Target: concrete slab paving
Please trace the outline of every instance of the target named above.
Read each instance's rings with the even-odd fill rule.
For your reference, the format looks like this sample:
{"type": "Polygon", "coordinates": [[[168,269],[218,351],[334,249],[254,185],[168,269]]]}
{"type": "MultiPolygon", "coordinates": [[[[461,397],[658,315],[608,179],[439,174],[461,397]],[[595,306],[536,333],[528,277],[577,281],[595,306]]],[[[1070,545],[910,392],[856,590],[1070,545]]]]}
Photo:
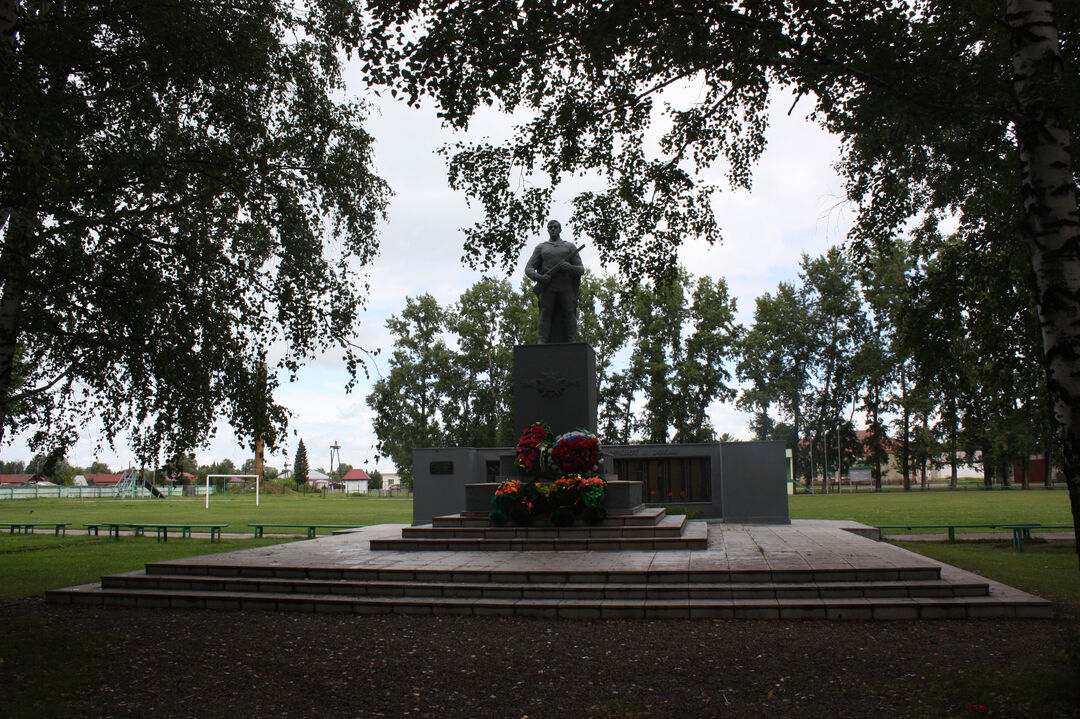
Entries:
{"type": "Polygon", "coordinates": [[[894,619],[958,616],[1051,616],[1052,605],[1042,599],[869,537],[860,524],[802,520],[788,525],[727,524],[717,521],[695,523],[708,540],[705,549],[514,551],[412,551],[371,549],[373,541],[398,536],[407,525],[378,525],[343,534],[272,546],[152,563],[146,571],[106,577],[99,583],[48,592],[49,601],[144,606],[266,608],[297,611],[411,612],[614,617],[698,617],[894,619]]]}
{"type": "Polygon", "coordinates": [[[371,539],[400,537],[404,525],[376,525],[353,532],[284,544],[172,561],[185,565],[245,566],[250,565],[304,568],[329,567],[410,570],[530,572],[545,571],[585,572],[700,571],[846,570],[882,567],[897,568],[930,568],[938,566],[933,560],[847,531],[841,527],[850,523],[795,521],[790,525],[744,525],[710,521],[708,547],[703,550],[675,550],[603,552],[573,550],[505,552],[467,551],[370,551],[371,539]]]}

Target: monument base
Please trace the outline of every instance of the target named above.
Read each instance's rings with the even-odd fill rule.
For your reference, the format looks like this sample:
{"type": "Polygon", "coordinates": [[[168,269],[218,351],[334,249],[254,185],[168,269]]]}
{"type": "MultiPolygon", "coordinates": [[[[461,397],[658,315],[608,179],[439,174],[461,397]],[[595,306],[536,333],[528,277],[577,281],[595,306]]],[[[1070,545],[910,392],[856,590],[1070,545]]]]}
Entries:
{"type": "Polygon", "coordinates": [[[520,437],[526,428],[538,420],[546,421],[556,435],[576,429],[584,429],[596,434],[598,404],[595,351],[588,343],[561,343],[537,345],[519,345],[514,348],[513,380],[514,384],[514,418],[515,436],[520,437]]]}
{"type": "MultiPolygon", "coordinates": [[[[606,483],[604,506],[609,515],[632,513],[642,506],[642,483],[634,481],[611,480],[606,483]]],[[[465,485],[466,513],[486,516],[491,509],[491,500],[500,483],[474,483],[465,485]]]]}

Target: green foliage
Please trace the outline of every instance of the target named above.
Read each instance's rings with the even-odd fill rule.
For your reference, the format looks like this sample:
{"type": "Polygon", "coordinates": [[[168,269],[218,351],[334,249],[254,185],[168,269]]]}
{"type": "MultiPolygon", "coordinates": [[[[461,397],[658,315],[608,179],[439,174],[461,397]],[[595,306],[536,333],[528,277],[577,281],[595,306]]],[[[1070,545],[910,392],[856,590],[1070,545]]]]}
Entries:
{"type": "MultiPolygon", "coordinates": [[[[1078,527],[1080,514],[1080,358],[1075,351],[1080,303],[1080,217],[1076,165],[1069,142],[1080,135],[1080,45],[1074,41],[1080,25],[1077,3],[1025,0],[967,2],[862,0],[839,3],[599,3],[546,0],[471,5],[442,0],[407,2],[373,2],[364,40],[363,68],[369,81],[405,95],[411,104],[435,97],[446,123],[463,129],[482,108],[493,105],[522,119],[504,145],[460,145],[448,151],[450,183],[483,206],[484,219],[465,233],[473,262],[508,266],[547,216],[554,189],[569,175],[597,176],[606,188],[576,195],[570,224],[629,278],[663,278],[674,269],[677,247],[688,238],[720,239],[703,168],[720,166],[733,187],[749,187],[752,166],[764,148],[770,90],[783,87],[813,106],[812,117],[840,138],[846,194],[859,213],[851,237],[864,264],[906,234],[930,249],[915,256],[934,258],[936,236],[947,222],[975,261],[986,257],[999,274],[965,263],[955,281],[986,290],[985,303],[1012,306],[1012,291],[999,292],[1016,274],[1000,271],[1018,252],[1027,256],[1042,342],[1020,357],[1041,353],[1078,527]],[[666,130],[657,143],[648,135],[655,122],[666,130]]],[[[942,395],[945,407],[975,429],[987,460],[1000,466],[1044,435],[1041,420],[1016,433],[1017,419],[1039,416],[1037,382],[1007,353],[1026,340],[1028,317],[1013,313],[1000,359],[972,366],[989,390],[1015,386],[981,406],[960,407],[955,393],[942,395]]],[[[760,372],[771,361],[764,350],[747,373],[781,378],[784,385],[772,391],[758,383],[746,402],[761,409],[782,400],[800,438],[805,418],[821,425],[854,395],[848,386],[855,376],[825,354],[818,373],[794,360],[780,372],[760,372]],[[803,402],[808,383],[817,402],[803,402]]],[[[924,468],[934,443],[931,410],[936,398],[901,357],[898,384],[905,481],[912,462],[924,468]]],[[[885,370],[866,366],[877,388],[871,402],[879,458],[885,370]]],[[[618,379],[620,396],[633,396],[633,381],[657,382],[646,356],[632,376],[618,379]]],[[[955,448],[957,431],[947,418],[935,431],[955,448]]],[[[645,433],[660,436],[656,413],[645,433]]],[[[985,321],[1000,313],[978,312],[985,321]]]]}
{"type": "Polygon", "coordinates": [[[381,455],[390,457],[404,480],[411,480],[413,447],[444,446],[445,433],[442,409],[446,401],[446,371],[450,364],[450,353],[442,337],[445,327],[445,312],[431,295],[425,294],[418,298],[407,298],[405,310],[387,320],[387,327],[395,337],[388,375],[375,383],[367,401],[374,413],[373,428],[378,439],[377,448],[381,455]]]}
{"type": "MultiPolygon", "coordinates": [[[[95,460],[85,471],[92,474],[105,473],[105,474],[112,473],[112,471],[106,463],[95,460]]],[[[193,460],[190,464],[182,465],[185,467],[191,467],[191,469],[184,469],[181,471],[186,471],[193,472],[195,467],[193,460]]]]}
{"type": "Polygon", "coordinates": [[[364,299],[356,271],[377,252],[375,229],[387,201],[388,188],[371,170],[372,138],[362,129],[362,107],[341,99],[340,50],[346,41],[348,0],[319,0],[299,6],[278,0],[242,4],[148,0],[120,10],[109,3],[12,1],[0,22],[4,39],[0,52],[0,229],[0,430],[37,430],[32,444],[45,450],[67,444],[90,416],[101,422],[108,441],[126,431],[139,457],[186,451],[205,442],[222,415],[243,438],[261,434],[272,449],[282,437],[287,411],[272,400],[279,373],[262,383],[258,369],[272,347],[281,374],[294,373],[301,364],[326,348],[340,351],[351,374],[358,368],[359,352],[351,343],[364,299]]]}
{"type": "MultiPolygon", "coordinates": [[[[449,151],[451,183],[484,206],[485,219],[469,231],[467,246],[476,262],[511,261],[546,217],[552,190],[564,177],[588,171],[606,180],[606,190],[579,194],[571,222],[577,234],[588,235],[627,275],[662,274],[673,267],[672,249],[688,237],[718,240],[720,233],[697,170],[714,165],[724,169],[732,186],[749,187],[752,167],[764,147],[770,86],[788,87],[814,106],[814,117],[842,139],[851,198],[860,202],[859,238],[886,238],[923,209],[938,217],[961,209],[965,225],[975,230],[989,213],[1016,218],[1020,194],[1015,138],[1009,136],[1014,100],[1010,97],[1011,49],[1002,3],[885,2],[865,0],[840,4],[712,3],[707,10],[681,5],[542,1],[464,6],[444,0],[374,3],[363,55],[369,81],[389,86],[417,104],[424,95],[436,98],[447,123],[464,128],[481,108],[492,105],[525,118],[505,146],[459,146],[449,151]],[[671,125],[658,144],[648,142],[645,135],[660,116],[671,125]],[[693,85],[686,101],[661,92],[671,86],[693,85]],[[539,176],[535,183],[514,181],[522,174],[539,176]]],[[[1069,4],[1055,3],[1057,22],[1065,39],[1076,30],[1077,15],[1069,4]]],[[[1054,87],[1060,98],[1075,97],[1080,83],[1072,69],[1054,87]]],[[[1075,44],[1064,42],[1065,68],[1077,67],[1075,44]]],[[[1079,116],[1071,106],[1068,119],[1074,131],[1079,116]]]]}
{"type": "Polygon", "coordinates": [[[735,393],[726,364],[735,354],[742,329],[735,322],[735,300],[729,297],[724,279],[693,278],[684,269],[680,269],[657,282],[643,282],[630,291],[631,351],[628,371],[632,386],[639,386],[645,399],[644,413],[637,424],[641,429],[644,441],[653,443],[714,441],[716,437],[709,422],[708,411],[711,402],[731,399],[735,393]]]}
{"type": "Polygon", "coordinates": [[[810,327],[810,311],[805,293],[790,283],[779,283],[775,296],[768,293],[757,298],[753,324],[747,331],[742,343],[741,358],[737,368],[740,379],[750,384],[740,395],[739,405],[748,410],[756,408],[767,415],[769,407],[774,404],[787,416],[791,418],[796,436],[801,437],[808,407],[806,395],[810,380],[810,365],[813,349],[810,327]]]}
{"type": "Polygon", "coordinates": [[[740,406],[767,415],[756,420],[762,431],[771,431],[768,410],[773,404],[791,421],[793,434],[808,441],[811,455],[796,452],[796,465],[808,479],[814,466],[824,474],[829,470],[824,461],[830,441],[833,448],[830,464],[836,463],[835,432],[837,427],[847,427],[849,435],[843,446],[856,447],[847,408],[856,398],[865,380],[860,374],[856,358],[866,339],[866,315],[855,278],[854,268],[836,247],[814,259],[803,254],[799,286],[781,282],[774,295],[766,294],[757,299],[754,324],[745,334],[738,370],[740,377],[749,384],[739,398],[740,406]]]}
{"type": "Polygon", "coordinates": [[[300,487],[307,485],[309,476],[309,470],[307,452],[302,438],[298,444],[294,460],[292,480],[300,487]]]}
{"type": "Polygon", "coordinates": [[[16,474],[23,473],[25,469],[25,462],[21,460],[13,460],[9,461],[0,461],[0,474],[16,474]]]}

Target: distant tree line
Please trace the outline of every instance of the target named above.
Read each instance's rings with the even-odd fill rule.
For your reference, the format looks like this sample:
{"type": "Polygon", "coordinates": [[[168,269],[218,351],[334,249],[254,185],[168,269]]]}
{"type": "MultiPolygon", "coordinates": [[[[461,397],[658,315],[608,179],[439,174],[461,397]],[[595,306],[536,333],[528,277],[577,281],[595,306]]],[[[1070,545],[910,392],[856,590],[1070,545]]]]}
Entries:
{"type": "Polygon", "coordinates": [[[1026,469],[1030,456],[1045,456],[1053,463],[1060,461],[1040,356],[1039,327],[1022,246],[1002,247],[995,253],[978,255],[959,238],[921,232],[914,240],[883,245],[857,265],[836,247],[819,258],[802,257],[798,279],[757,298],[753,324],[746,334],[737,373],[747,386],[737,399],[740,407],[755,414],[751,426],[756,438],[784,439],[795,452],[799,475],[820,478],[823,484],[858,457],[868,460],[874,485],[880,486],[890,451],[895,456],[905,489],[917,481],[925,485],[930,469],[947,467],[954,488],[961,463],[981,465],[985,482],[1010,482],[1010,467],[1018,460],[1026,469]],[[857,414],[865,418],[865,445],[855,440],[854,419],[857,414]]]}

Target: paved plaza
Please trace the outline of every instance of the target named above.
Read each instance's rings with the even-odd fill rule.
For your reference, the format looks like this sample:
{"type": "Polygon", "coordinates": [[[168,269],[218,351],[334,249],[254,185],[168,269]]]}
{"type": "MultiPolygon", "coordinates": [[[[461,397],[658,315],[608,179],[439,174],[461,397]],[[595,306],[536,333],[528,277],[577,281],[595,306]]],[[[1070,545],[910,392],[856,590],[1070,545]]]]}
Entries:
{"type": "Polygon", "coordinates": [[[154,563],[142,571],[104,577],[100,582],[47,593],[51,602],[180,608],[238,609],[369,614],[398,613],[618,618],[903,619],[995,617],[1052,617],[1052,605],[1043,599],[869,537],[874,529],[851,522],[796,520],[789,525],[749,525],[694,521],[694,531],[709,536],[705,549],[514,551],[439,551],[371,550],[371,542],[400,536],[407,525],[377,525],[310,540],[154,563]]]}

